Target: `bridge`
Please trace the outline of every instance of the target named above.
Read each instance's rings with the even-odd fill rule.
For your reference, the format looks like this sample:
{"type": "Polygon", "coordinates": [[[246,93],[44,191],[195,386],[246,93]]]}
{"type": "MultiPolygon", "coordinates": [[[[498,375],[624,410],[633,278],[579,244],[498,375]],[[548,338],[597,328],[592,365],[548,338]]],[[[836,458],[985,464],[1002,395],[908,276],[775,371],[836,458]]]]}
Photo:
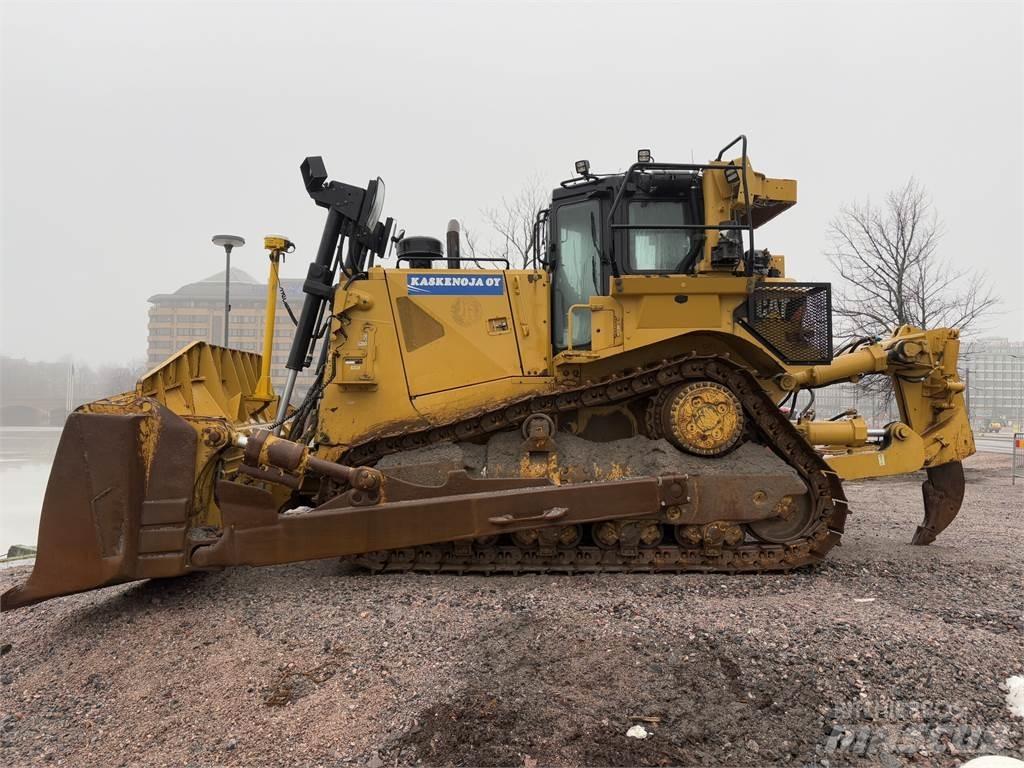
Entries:
{"type": "Polygon", "coordinates": [[[34,397],[22,397],[4,397],[0,402],[0,426],[62,426],[68,414],[65,399],[50,396],[34,397]]]}

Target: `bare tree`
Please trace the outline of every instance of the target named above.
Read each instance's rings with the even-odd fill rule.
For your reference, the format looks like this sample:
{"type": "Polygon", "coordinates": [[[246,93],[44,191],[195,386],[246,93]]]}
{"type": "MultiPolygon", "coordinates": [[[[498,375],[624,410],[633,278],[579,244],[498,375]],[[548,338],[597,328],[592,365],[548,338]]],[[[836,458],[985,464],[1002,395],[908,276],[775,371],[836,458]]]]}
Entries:
{"type": "Polygon", "coordinates": [[[974,326],[998,301],[984,276],[968,267],[960,268],[937,252],[943,230],[927,191],[912,177],[903,187],[889,192],[880,207],[869,202],[846,204],[829,226],[829,259],[844,283],[835,291],[834,312],[841,319],[839,332],[848,337],[884,335],[905,324],[922,328],[953,327],[965,331],[974,326]]]}
{"type": "Polygon", "coordinates": [[[533,238],[534,228],[537,212],[547,206],[547,193],[536,176],[527,181],[518,193],[513,198],[503,198],[501,207],[483,210],[484,217],[497,236],[498,242],[481,251],[481,255],[507,258],[513,268],[527,268],[534,257],[533,249],[534,245],[533,238]]]}
{"type": "MultiPolygon", "coordinates": [[[[839,319],[839,333],[847,338],[884,336],[903,324],[921,328],[952,327],[965,331],[975,326],[999,302],[984,276],[968,267],[957,267],[938,252],[942,229],[929,195],[912,177],[903,187],[889,192],[880,207],[869,202],[846,204],[830,224],[828,233],[831,247],[828,257],[843,282],[834,292],[834,313],[839,319]]],[[[857,385],[869,398],[875,413],[893,414],[894,394],[888,377],[867,377],[857,385]]]]}
{"type": "Polygon", "coordinates": [[[463,255],[463,259],[470,259],[477,267],[481,267],[478,258],[483,258],[487,255],[479,248],[477,239],[471,230],[465,224],[461,224],[461,247],[463,255]]]}

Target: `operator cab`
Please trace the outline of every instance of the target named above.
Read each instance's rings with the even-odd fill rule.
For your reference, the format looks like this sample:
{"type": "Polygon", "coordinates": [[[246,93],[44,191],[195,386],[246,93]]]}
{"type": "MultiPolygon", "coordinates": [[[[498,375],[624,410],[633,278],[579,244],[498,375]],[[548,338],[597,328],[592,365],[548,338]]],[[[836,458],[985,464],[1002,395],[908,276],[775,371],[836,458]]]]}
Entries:
{"type": "MultiPolygon", "coordinates": [[[[568,309],[575,304],[586,304],[592,296],[609,294],[610,279],[618,274],[661,275],[694,273],[702,254],[705,237],[703,226],[703,200],[700,174],[691,171],[636,173],[624,184],[625,175],[593,176],[588,167],[577,164],[580,177],[566,181],[553,192],[551,207],[546,219],[546,263],[552,274],[553,310],[553,344],[558,350],[569,347],[568,309]]],[[[571,347],[584,349],[590,341],[590,313],[575,314],[572,332],[571,347]]]]}
{"type": "Polygon", "coordinates": [[[624,275],[665,276],[715,272],[726,275],[779,277],[768,251],[754,249],[754,229],[795,204],[795,182],[767,178],[750,170],[744,136],[740,136],[721,150],[713,163],[655,163],[649,150],[639,150],[637,160],[624,174],[592,175],[588,161],[576,162],[577,177],[564,181],[553,193],[550,209],[539,213],[534,234],[543,265],[552,273],[552,341],[555,349],[586,348],[590,345],[590,312],[575,312],[570,324],[570,307],[590,302],[590,297],[609,295],[613,280],[624,275]],[[728,162],[722,158],[736,145],[741,145],[742,157],[728,162]],[[706,222],[705,210],[715,220],[706,222]]]}

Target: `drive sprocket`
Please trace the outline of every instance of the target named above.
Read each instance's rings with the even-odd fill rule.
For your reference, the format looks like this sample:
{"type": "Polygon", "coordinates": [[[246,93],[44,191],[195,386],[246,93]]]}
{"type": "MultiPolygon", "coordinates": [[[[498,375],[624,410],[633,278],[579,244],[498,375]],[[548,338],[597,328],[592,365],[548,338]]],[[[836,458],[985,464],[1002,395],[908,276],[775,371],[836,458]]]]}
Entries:
{"type": "Polygon", "coordinates": [[[672,389],[663,400],[660,413],[661,425],[660,433],[677,447],[693,455],[715,457],[724,455],[740,444],[744,430],[744,418],[742,404],[731,390],[719,383],[705,380],[683,384],[672,389]]]}

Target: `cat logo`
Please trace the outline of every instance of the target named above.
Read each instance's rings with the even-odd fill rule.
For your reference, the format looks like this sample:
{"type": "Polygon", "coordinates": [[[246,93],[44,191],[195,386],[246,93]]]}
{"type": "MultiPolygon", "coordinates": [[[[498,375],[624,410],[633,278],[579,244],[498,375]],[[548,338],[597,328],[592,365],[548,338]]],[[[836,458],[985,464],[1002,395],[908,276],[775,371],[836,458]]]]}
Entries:
{"type": "Polygon", "coordinates": [[[453,303],[451,310],[452,316],[455,322],[462,326],[468,326],[477,322],[480,320],[482,313],[480,302],[474,299],[460,298],[453,303]]]}

